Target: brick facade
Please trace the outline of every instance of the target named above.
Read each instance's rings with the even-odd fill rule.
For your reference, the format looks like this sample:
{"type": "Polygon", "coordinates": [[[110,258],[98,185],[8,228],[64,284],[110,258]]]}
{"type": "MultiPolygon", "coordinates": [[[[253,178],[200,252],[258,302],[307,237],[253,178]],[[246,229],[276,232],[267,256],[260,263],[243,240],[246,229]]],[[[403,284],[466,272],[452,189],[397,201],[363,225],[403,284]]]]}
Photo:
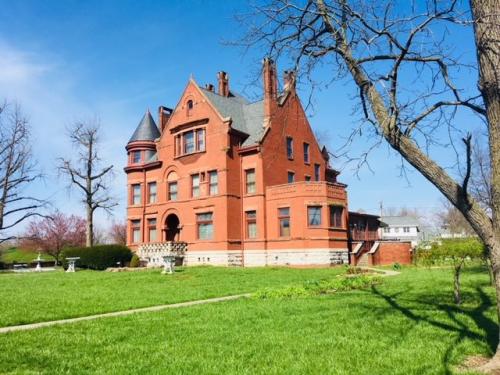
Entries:
{"type": "Polygon", "coordinates": [[[218,92],[210,85],[201,88],[193,79],[189,81],[176,107],[171,110],[165,107],[159,107],[158,127],[148,112],[127,145],[128,163],[126,168],[129,198],[127,210],[128,228],[127,243],[133,250],[144,244],[177,241],[187,242],[187,264],[250,265],[304,265],[348,263],[348,210],[346,186],[336,181],[338,172],[329,167],[327,152],[317,142],[295,90],[294,75],[285,71],[284,89],[278,93],[276,66],[267,58],[263,65],[264,99],[253,104],[231,91],[228,75],[221,71],[218,75],[218,92]]]}
{"type": "Polygon", "coordinates": [[[412,260],[412,249],[411,242],[407,241],[406,242],[390,241],[380,241],[377,251],[372,254],[371,258],[370,265],[390,265],[395,263],[404,264],[411,264],[412,260]]]}

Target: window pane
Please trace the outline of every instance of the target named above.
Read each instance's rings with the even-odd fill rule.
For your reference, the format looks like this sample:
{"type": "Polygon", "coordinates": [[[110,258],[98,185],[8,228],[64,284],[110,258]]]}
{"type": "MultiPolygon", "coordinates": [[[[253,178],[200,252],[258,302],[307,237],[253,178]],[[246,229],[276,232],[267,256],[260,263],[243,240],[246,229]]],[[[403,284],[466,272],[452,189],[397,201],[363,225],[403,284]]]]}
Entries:
{"type": "Polygon", "coordinates": [[[315,164],[314,166],[315,176],[315,181],[320,181],[320,166],[319,164],[315,164]]]}
{"type": "Polygon", "coordinates": [[[205,133],[204,129],[199,129],[196,131],[197,145],[197,151],[205,151],[205,133]]]}
{"type": "Polygon", "coordinates": [[[309,163],[309,144],[305,143],[304,144],[304,161],[305,163],[309,163]]]}
{"type": "Polygon", "coordinates": [[[310,206],[312,207],[308,207],[308,222],[310,226],[316,226],[321,225],[321,207],[319,206],[310,206]]]}
{"type": "Polygon", "coordinates": [[[132,204],[140,204],[141,202],[141,188],[140,184],[136,184],[132,186],[133,193],[132,204]]]}
{"type": "Polygon", "coordinates": [[[169,186],[168,199],[173,201],[177,200],[177,182],[171,182],[173,183],[169,183],[168,188],[169,186]]]}
{"type": "Polygon", "coordinates": [[[285,208],[280,208],[278,209],[279,213],[280,218],[282,216],[289,216],[289,211],[291,210],[287,207],[285,208]]]}
{"type": "Polygon", "coordinates": [[[330,206],[330,225],[331,227],[342,228],[343,226],[343,221],[342,217],[343,215],[343,207],[337,206],[330,206]]]}
{"type": "Polygon", "coordinates": [[[284,219],[280,219],[280,237],[289,237],[290,235],[290,222],[288,218],[284,219]]]}
{"type": "Polygon", "coordinates": [[[132,156],[132,162],[135,163],[139,163],[141,160],[141,151],[133,151],[132,156]]]}
{"type": "Polygon", "coordinates": [[[293,183],[295,179],[295,175],[294,172],[288,172],[288,183],[293,183]]]}
{"type": "Polygon", "coordinates": [[[213,230],[212,213],[204,213],[202,214],[197,214],[198,232],[198,238],[201,239],[212,239],[213,237],[213,230]]]}
{"type": "Polygon", "coordinates": [[[193,153],[195,150],[194,137],[194,133],[193,131],[189,131],[189,132],[184,133],[183,137],[184,143],[184,153],[193,153]]]}
{"type": "Polygon", "coordinates": [[[192,178],[192,197],[198,197],[199,195],[199,186],[200,182],[199,175],[193,175],[192,178]]]}
{"type": "Polygon", "coordinates": [[[287,153],[287,157],[291,159],[292,157],[293,159],[293,139],[291,137],[287,137],[286,140],[287,153]]]}
{"type": "Polygon", "coordinates": [[[214,195],[218,194],[218,178],[217,171],[210,171],[209,174],[209,191],[210,195],[214,195]]]}
{"type": "Polygon", "coordinates": [[[246,212],[247,230],[247,238],[256,238],[257,236],[256,212],[257,211],[248,211],[246,212]]]}
{"type": "Polygon", "coordinates": [[[146,159],[145,157],[146,162],[150,162],[158,160],[157,159],[157,155],[156,151],[152,150],[147,150],[146,153],[146,159]]]}
{"type": "Polygon", "coordinates": [[[255,170],[253,169],[248,169],[250,170],[246,170],[246,192],[249,193],[255,193],[256,189],[255,178],[255,170]]]}
{"type": "Polygon", "coordinates": [[[133,220],[131,221],[132,235],[132,241],[133,243],[137,243],[140,242],[141,238],[140,237],[140,220],[133,220]]]}
{"type": "Polygon", "coordinates": [[[248,238],[256,238],[257,236],[257,226],[256,222],[250,222],[247,224],[247,228],[248,238]]]}
{"type": "Polygon", "coordinates": [[[156,228],[150,228],[149,231],[149,240],[150,242],[154,242],[157,241],[157,233],[156,228]]]}
{"type": "Polygon", "coordinates": [[[156,202],[157,192],[157,186],[156,182],[153,182],[148,184],[149,192],[149,203],[154,203],[156,202]]]}

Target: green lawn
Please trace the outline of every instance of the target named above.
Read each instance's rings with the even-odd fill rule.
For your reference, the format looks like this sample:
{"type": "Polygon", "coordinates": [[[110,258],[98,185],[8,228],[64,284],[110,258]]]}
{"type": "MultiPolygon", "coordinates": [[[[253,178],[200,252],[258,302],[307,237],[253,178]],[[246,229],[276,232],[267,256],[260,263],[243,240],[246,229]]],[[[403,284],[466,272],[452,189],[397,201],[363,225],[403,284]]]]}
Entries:
{"type": "Polygon", "coordinates": [[[342,272],[344,268],[302,269],[272,268],[230,268],[192,267],[178,270],[174,276],[161,274],[161,270],[112,273],[100,271],[81,271],[74,273],[66,273],[59,271],[40,273],[18,273],[0,274],[0,300],[3,308],[0,308],[0,326],[5,326],[60,319],[133,308],[187,301],[248,292],[267,286],[286,285],[312,279],[330,278],[342,272]]]}
{"type": "MultiPolygon", "coordinates": [[[[29,331],[0,335],[0,373],[92,373],[217,374],[454,374],[456,365],[471,353],[489,355],[496,344],[498,331],[493,304],[493,290],[488,284],[488,276],[484,270],[476,269],[464,273],[464,304],[457,308],[452,302],[451,271],[447,269],[431,270],[408,268],[399,276],[389,277],[371,289],[318,296],[283,299],[249,299],[93,321],[29,331]]],[[[253,280],[253,284],[273,284],[280,277],[285,285],[299,279],[322,277],[329,270],[275,270],[191,269],[173,278],[202,272],[206,282],[211,279],[253,280]]],[[[127,274],[131,282],[122,288],[123,293],[135,282],[154,283],[155,275],[127,274]]],[[[94,274],[81,272],[79,278],[94,278],[94,274]]],[[[187,277],[183,290],[194,288],[187,277]]],[[[115,278],[122,274],[108,274],[115,278]]]]}
{"type": "MultiPolygon", "coordinates": [[[[38,253],[34,251],[23,250],[16,248],[11,248],[0,251],[0,261],[7,263],[29,263],[34,261],[38,257],[38,253]]],[[[44,253],[42,255],[42,259],[47,260],[53,260],[53,257],[49,255],[44,253]]]]}

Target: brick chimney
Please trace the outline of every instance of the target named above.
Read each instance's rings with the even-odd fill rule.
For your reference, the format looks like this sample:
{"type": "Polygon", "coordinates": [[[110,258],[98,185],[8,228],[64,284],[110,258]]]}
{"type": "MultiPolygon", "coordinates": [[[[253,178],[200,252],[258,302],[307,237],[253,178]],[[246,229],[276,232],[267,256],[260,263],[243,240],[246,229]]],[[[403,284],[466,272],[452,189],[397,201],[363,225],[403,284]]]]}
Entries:
{"type": "Polygon", "coordinates": [[[228,97],[229,95],[229,79],[227,73],[223,71],[222,71],[217,74],[218,79],[218,94],[222,96],[228,97]]]}
{"type": "Polygon", "coordinates": [[[206,84],[205,86],[206,90],[211,91],[209,92],[214,92],[214,85],[212,84],[206,84]]]}
{"type": "Polygon", "coordinates": [[[283,75],[284,83],[284,91],[287,92],[295,91],[296,78],[295,73],[294,71],[284,71],[284,77],[283,75]]]}
{"type": "Polygon", "coordinates": [[[268,125],[272,115],[273,109],[276,104],[277,96],[277,89],[278,85],[276,71],[275,62],[271,59],[266,57],[263,61],[263,73],[264,95],[264,113],[265,121],[264,126],[268,125]]]}
{"type": "Polygon", "coordinates": [[[163,134],[164,129],[172,113],[172,109],[168,108],[164,106],[159,106],[158,111],[158,117],[159,121],[160,131],[163,134]]]}

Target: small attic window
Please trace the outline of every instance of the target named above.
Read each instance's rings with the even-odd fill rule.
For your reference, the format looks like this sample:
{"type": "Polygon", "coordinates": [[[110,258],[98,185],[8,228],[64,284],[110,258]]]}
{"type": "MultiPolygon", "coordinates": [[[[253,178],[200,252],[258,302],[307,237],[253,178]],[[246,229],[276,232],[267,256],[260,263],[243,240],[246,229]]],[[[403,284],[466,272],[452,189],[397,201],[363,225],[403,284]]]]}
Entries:
{"type": "Polygon", "coordinates": [[[192,100],[188,100],[186,104],[187,112],[188,117],[190,115],[193,108],[193,104],[194,105],[192,100]]]}

